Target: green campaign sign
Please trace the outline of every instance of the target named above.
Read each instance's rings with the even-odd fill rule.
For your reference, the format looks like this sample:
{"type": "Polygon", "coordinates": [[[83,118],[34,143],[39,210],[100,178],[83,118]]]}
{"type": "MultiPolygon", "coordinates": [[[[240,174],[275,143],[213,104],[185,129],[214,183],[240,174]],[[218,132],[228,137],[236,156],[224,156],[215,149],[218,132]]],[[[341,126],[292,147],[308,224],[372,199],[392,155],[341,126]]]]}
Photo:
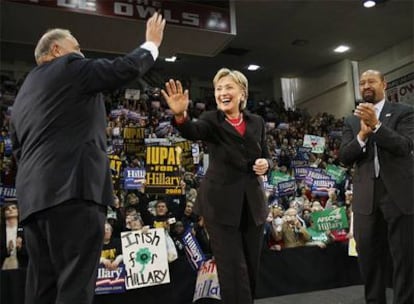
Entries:
{"type": "Polygon", "coordinates": [[[345,207],[340,207],[340,208],[324,210],[311,213],[311,217],[313,221],[314,229],[318,231],[336,230],[338,229],[349,228],[348,220],[346,214],[345,207]]]}
{"type": "Polygon", "coordinates": [[[275,185],[275,186],[281,182],[292,180],[292,177],[288,174],[278,171],[272,171],[271,174],[270,180],[270,184],[275,185]]]}
{"type": "Polygon", "coordinates": [[[331,178],[335,179],[336,183],[339,184],[343,181],[345,177],[346,169],[343,168],[335,165],[329,164],[326,167],[326,172],[331,178]]]}

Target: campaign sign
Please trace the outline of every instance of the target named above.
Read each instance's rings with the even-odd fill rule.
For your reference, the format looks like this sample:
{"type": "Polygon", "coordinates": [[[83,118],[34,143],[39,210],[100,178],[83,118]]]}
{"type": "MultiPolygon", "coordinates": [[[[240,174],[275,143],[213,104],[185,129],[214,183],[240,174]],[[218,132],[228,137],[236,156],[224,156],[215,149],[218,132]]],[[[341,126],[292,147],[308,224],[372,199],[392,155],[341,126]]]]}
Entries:
{"type": "Polygon", "coordinates": [[[185,246],[185,250],[189,261],[192,267],[197,270],[201,267],[202,263],[206,260],[205,256],[201,249],[201,248],[196,239],[192,234],[190,229],[188,229],[184,234],[182,238],[183,241],[185,246]]]}
{"type": "Polygon", "coordinates": [[[323,196],[328,196],[328,190],[335,187],[335,180],[331,179],[313,179],[313,183],[311,189],[312,193],[316,195],[323,196]]]}
{"type": "Polygon", "coordinates": [[[279,183],[285,181],[291,180],[293,178],[288,174],[284,173],[280,171],[272,171],[271,173],[270,180],[270,184],[275,185],[275,186],[279,183]]]}
{"type": "Polygon", "coordinates": [[[332,164],[328,164],[326,167],[326,173],[336,180],[336,183],[340,184],[345,178],[346,170],[345,168],[337,166],[332,164]]]}
{"type": "Polygon", "coordinates": [[[309,161],[309,154],[311,154],[312,150],[312,148],[301,146],[303,147],[297,147],[297,158],[302,160],[306,160],[309,161]]]}
{"type": "Polygon", "coordinates": [[[137,190],[141,189],[145,181],[145,169],[130,168],[126,168],[124,171],[124,189],[133,190],[137,190]]]}
{"type": "Polygon", "coordinates": [[[130,154],[140,154],[142,151],[144,144],[145,132],[145,128],[143,127],[125,127],[123,130],[124,145],[124,149],[125,153],[130,154]]]}
{"type": "Polygon", "coordinates": [[[318,231],[322,231],[342,229],[349,227],[345,209],[345,207],[339,207],[341,208],[331,209],[320,211],[312,212],[311,215],[314,225],[314,229],[318,231]]]}
{"type": "Polygon", "coordinates": [[[220,294],[220,288],[218,278],[216,265],[215,261],[210,259],[202,264],[202,265],[198,271],[193,301],[194,302],[202,298],[210,298],[219,300],[221,299],[220,294]]]}
{"type": "Polygon", "coordinates": [[[165,233],[163,228],[154,228],[145,232],[139,231],[130,231],[121,233],[122,250],[124,258],[124,263],[126,267],[125,284],[127,290],[163,284],[169,283],[170,279],[167,255],[165,233]]]}
{"type": "Polygon", "coordinates": [[[181,155],[180,153],[181,159],[181,165],[185,170],[186,171],[193,172],[195,167],[194,164],[194,160],[192,142],[188,140],[182,139],[176,139],[173,146],[181,148],[181,155]]]}
{"type": "Polygon", "coordinates": [[[305,182],[308,186],[312,186],[314,184],[314,180],[317,179],[325,179],[330,180],[331,178],[330,176],[325,173],[324,173],[318,168],[309,168],[307,176],[305,178],[305,182]]]}
{"type": "Polygon", "coordinates": [[[308,171],[312,169],[308,166],[298,166],[293,168],[294,172],[295,179],[297,180],[301,180],[305,179],[308,175],[308,171]]]}
{"type": "Polygon", "coordinates": [[[280,182],[277,184],[278,196],[280,197],[294,194],[296,190],[296,180],[290,180],[288,181],[280,182]]]}
{"type": "Polygon", "coordinates": [[[95,294],[99,295],[102,294],[120,293],[125,292],[125,265],[121,262],[116,270],[108,270],[102,263],[98,267],[97,274],[97,278],[95,290],[95,294]]]}
{"type": "Polygon", "coordinates": [[[324,152],[325,146],[325,138],[314,135],[306,134],[304,137],[303,146],[305,147],[312,148],[311,152],[313,153],[317,153],[319,154],[324,152]]]}
{"type": "Polygon", "coordinates": [[[16,198],[16,188],[12,187],[2,186],[0,186],[0,196],[6,198],[16,198]]]}
{"type": "Polygon", "coordinates": [[[182,193],[180,170],[182,148],[178,146],[147,146],[146,151],[146,161],[145,192],[152,194],[181,195],[182,193]]]}

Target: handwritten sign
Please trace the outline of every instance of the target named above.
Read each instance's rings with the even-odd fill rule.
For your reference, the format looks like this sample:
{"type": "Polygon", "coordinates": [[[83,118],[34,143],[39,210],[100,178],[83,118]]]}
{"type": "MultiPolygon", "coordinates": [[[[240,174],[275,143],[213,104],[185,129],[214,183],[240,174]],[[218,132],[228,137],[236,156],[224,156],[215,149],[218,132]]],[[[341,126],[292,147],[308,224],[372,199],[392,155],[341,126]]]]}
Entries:
{"type": "Polygon", "coordinates": [[[157,228],[155,229],[151,229],[144,233],[141,231],[134,231],[122,232],[121,235],[122,248],[126,269],[125,282],[126,290],[169,283],[170,279],[167,256],[165,233],[163,228],[157,228]]]}

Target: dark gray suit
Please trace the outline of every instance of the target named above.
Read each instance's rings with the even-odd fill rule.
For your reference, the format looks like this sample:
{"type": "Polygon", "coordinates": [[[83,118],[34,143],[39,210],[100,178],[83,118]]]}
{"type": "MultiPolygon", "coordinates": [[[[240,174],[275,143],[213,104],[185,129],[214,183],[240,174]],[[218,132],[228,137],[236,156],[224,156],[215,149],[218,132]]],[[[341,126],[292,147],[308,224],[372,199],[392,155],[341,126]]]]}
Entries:
{"type": "Polygon", "coordinates": [[[379,118],[382,124],[378,131],[370,136],[366,144],[366,149],[362,149],[357,140],[357,135],[360,130],[360,119],[354,116],[346,118],[340,152],[340,159],[344,164],[349,165],[355,164],[355,173],[353,179],[353,198],[352,207],[354,214],[354,230],[362,275],[365,281],[367,303],[385,303],[386,269],[387,246],[392,256],[394,271],[393,275],[394,297],[394,303],[402,304],[414,303],[414,218],[414,109],[407,105],[385,102],[379,118]],[[376,179],[374,168],[374,141],[377,147],[380,166],[380,176],[376,179]]]}
{"type": "Polygon", "coordinates": [[[26,303],[53,303],[57,293],[57,303],[90,303],[93,296],[90,291],[96,277],[95,271],[102,244],[106,206],[112,203],[112,185],[108,159],[106,153],[106,114],[103,100],[100,91],[118,88],[147,71],[155,62],[149,51],[138,47],[126,56],[110,61],[105,59],[91,60],[74,53],[60,57],[36,67],[28,75],[19,91],[13,106],[11,121],[13,146],[18,165],[16,184],[21,219],[25,225],[26,238],[29,260],[26,303]]]}
{"type": "Polygon", "coordinates": [[[208,144],[209,165],[206,174],[202,182],[197,196],[196,211],[204,216],[211,243],[212,250],[216,260],[223,303],[235,303],[239,304],[252,303],[252,293],[254,293],[255,281],[263,236],[263,225],[268,212],[265,201],[262,178],[255,175],[252,167],[256,158],[266,158],[271,165],[265,138],[265,125],[263,119],[259,116],[244,112],[244,117],[246,124],[246,131],[244,136],[240,135],[235,128],[225,121],[225,114],[220,111],[211,111],[203,114],[196,122],[188,121],[177,126],[182,135],[186,138],[192,140],[203,140],[208,144]]]}

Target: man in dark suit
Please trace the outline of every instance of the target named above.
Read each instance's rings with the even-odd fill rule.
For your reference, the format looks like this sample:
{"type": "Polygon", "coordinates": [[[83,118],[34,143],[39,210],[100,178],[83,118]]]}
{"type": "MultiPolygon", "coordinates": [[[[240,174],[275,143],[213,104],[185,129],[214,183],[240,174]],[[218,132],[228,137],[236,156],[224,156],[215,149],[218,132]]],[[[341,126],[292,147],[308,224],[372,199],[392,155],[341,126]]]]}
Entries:
{"type": "Polygon", "coordinates": [[[161,15],[155,13],[147,22],[145,43],[128,54],[111,61],[104,59],[90,60],[84,58],[77,41],[68,30],[56,29],[46,32],[39,41],[35,50],[35,58],[38,66],[29,73],[20,89],[13,106],[11,121],[13,147],[18,166],[16,182],[17,193],[29,259],[26,290],[26,303],[41,303],[84,304],[92,302],[96,277],[96,270],[101,252],[107,205],[112,204],[112,185],[108,159],[106,153],[106,115],[101,91],[116,89],[146,72],[154,63],[158,55],[158,48],[162,40],[165,23],[161,15]]]}
{"type": "Polygon", "coordinates": [[[359,86],[360,92],[364,102],[359,104],[355,110],[354,115],[345,120],[342,142],[340,150],[340,160],[347,165],[355,164],[355,172],[353,178],[353,199],[352,206],[354,214],[354,231],[362,276],[365,283],[365,294],[366,302],[379,304],[386,303],[385,291],[386,287],[386,271],[387,263],[386,259],[389,249],[392,259],[394,272],[393,273],[394,304],[414,304],[414,186],[414,109],[408,105],[386,102],[385,97],[386,83],[382,74],[378,71],[369,70],[361,74],[359,86]]]}
{"type": "Polygon", "coordinates": [[[174,123],[184,137],[191,140],[204,140],[207,144],[209,159],[208,169],[199,189],[196,202],[197,213],[204,217],[211,244],[212,251],[216,262],[222,300],[224,304],[253,304],[255,283],[264,233],[264,224],[268,211],[265,201],[262,177],[271,165],[270,155],[266,143],[265,123],[261,117],[250,113],[245,110],[247,99],[247,78],[237,70],[220,69],[214,78],[215,96],[218,110],[205,112],[196,122],[187,118],[188,91],[183,91],[181,83],[171,80],[166,85],[166,91],[162,91],[164,97],[175,116],[174,123]]]}

